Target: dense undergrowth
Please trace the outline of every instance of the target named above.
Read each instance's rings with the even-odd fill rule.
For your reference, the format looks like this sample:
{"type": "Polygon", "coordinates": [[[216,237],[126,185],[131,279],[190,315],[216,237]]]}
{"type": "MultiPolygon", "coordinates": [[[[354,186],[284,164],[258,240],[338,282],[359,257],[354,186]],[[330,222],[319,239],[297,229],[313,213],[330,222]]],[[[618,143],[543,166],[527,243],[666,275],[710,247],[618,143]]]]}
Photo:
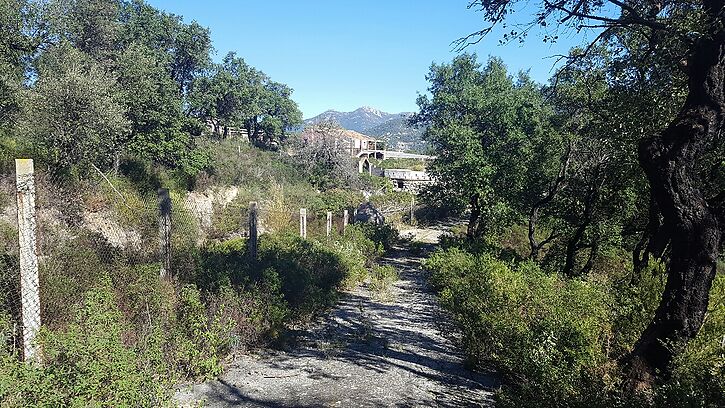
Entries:
{"type": "Polygon", "coordinates": [[[452,240],[444,248],[434,252],[426,263],[444,306],[453,313],[464,334],[463,343],[471,364],[494,369],[502,374],[505,384],[497,395],[496,407],[725,407],[725,350],[721,342],[725,327],[725,265],[721,264],[712,290],[708,315],[697,337],[687,345],[673,364],[672,375],[657,384],[650,395],[635,395],[622,391],[623,380],[619,362],[631,348],[652,317],[664,286],[663,265],[654,264],[633,279],[631,269],[611,267],[618,264],[610,258],[585,278],[567,278],[553,270],[548,270],[530,261],[515,257],[498,242],[481,245],[470,245],[452,240]]]}
{"type": "MultiPolygon", "coordinates": [[[[123,159],[118,176],[87,173],[82,177],[46,177],[40,160],[37,173],[42,330],[38,342],[42,350],[40,363],[27,365],[19,360],[17,274],[2,274],[0,283],[0,406],[155,406],[168,404],[173,385],[185,380],[215,377],[221,372],[225,359],[251,347],[280,344],[288,326],[306,323],[334,304],[340,290],[367,279],[381,277],[374,262],[397,237],[391,226],[349,225],[343,233],[336,225],[330,238],[324,235],[324,213],[351,209],[362,201],[361,193],[344,184],[320,191],[296,167],[294,158],[278,152],[263,151],[231,139],[199,141],[212,161],[210,168],[194,176],[132,158],[123,159]],[[173,279],[159,279],[157,206],[155,194],[158,187],[171,188],[173,279]],[[259,201],[261,233],[256,260],[252,260],[242,233],[249,201],[259,201]],[[196,213],[192,196],[216,196],[234,190],[233,196],[224,204],[213,202],[208,226],[196,213]],[[308,239],[300,239],[296,216],[300,207],[309,209],[308,239]],[[95,216],[103,220],[103,225],[116,225],[117,230],[93,229],[95,216]]],[[[17,271],[17,230],[9,220],[0,218],[0,270],[17,271]]],[[[5,177],[0,194],[0,209],[12,206],[12,183],[5,177]]]]}
{"type": "MultiPolygon", "coordinates": [[[[171,281],[159,280],[159,264],[139,264],[107,263],[83,242],[76,242],[67,252],[79,251],[78,256],[66,258],[64,268],[55,269],[44,285],[43,299],[57,299],[63,302],[49,302],[55,308],[43,310],[44,326],[39,342],[42,352],[42,364],[23,364],[14,353],[3,352],[0,358],[0,399],[4,406],[89,406],[153,406],[167,401],[172,384],[187,378],[205,378],[219,374],[225,357],[231,352],[276,340],[288,324],[304,322],[332,305],[340,289],[364,279],[375,258],[383,252],[383,243],[373,241],[365,228],[350,226],[345,234],[323,243],[289,234],[268,234],[260,236],[258,261],[250,261],[245,239],[233,239],[206,245],[193,254],[194,266],[187,266],[187,275],[171,281]]],[[[7,314],[0,317],[0,336],[8,340],[10,336],[10,320],[7,314]]]]}

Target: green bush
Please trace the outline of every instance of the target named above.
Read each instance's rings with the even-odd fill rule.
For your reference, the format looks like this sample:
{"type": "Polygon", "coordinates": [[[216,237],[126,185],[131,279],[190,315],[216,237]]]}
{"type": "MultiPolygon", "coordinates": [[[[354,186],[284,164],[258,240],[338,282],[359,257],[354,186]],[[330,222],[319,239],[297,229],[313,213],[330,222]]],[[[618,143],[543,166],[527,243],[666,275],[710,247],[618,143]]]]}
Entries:
{"type": "Polygon", "coordinates": [[[707,317],[698,335],[673,362],[672,375],[655,385],[650,399],[622,392],[624,382],[617,360],[626,355],[653,316],[664,286],[664,266],[655,262],[635,280],[622,271],[613,271],[608,275],[592,275],[588,280],[564,278],[556,274],[547,274],[532,262],[506,263],[487,253],[483,245],[474,253],[461,248],[467,245],[452,245],[433,254],[424,264],[431,272],[430,281],[439,292],[442,304],[453,313],[463,333],[463,344],[472,364],[494,368],[504,375],[505,384],[497,396],[497,407],[716,407],[725,406],[725,355],[722,344],[722,335],[725,331],[725,273],[719,272],[713,285],[707,317]]]}
{"type": "Polygon", "coordinates": [[[366,238],[374,243],[382,246],[384,250],[390,250],[394,244],[398,241],[399,237],[398,232],[391,224],[385,224],[381,226],[377,226],[372,224],[361,223],[357,223],[348,227],[345,232],[345,237],[354,236],[361,234],[366,238]]]}
{"type": "Polygon", "coordinates": [[[45,330],[41,332],[40,341],[43,365],[21,363],[14,355],[4,354],[0,359],[0,401],[6,406],[100,406],[104,407],[127,406],[156,406],[168,397],[169,382],[158,380],[169,377],[154,371],[156,367],[144,365],[138,352],[124,344],[124,337],[128,329],[116,305],[113,292],[108,281],[102,286],[88,291],[72,323],[63,330],[57,331],[45,330]]]}
{"type": "Polygon", "coordinates": [[[293,234],[264,235],[260,238],[257,271],[263,271],[271,269],[277,272],[281,283],[280,288],[294,318],[307,318],[333,304],[337,297],[337,291],[346,277],[348,272],[339,255],[325,245],[315,241],[305,240],[293,234]]]}
{"type": "Polygon", "coordinates": [[[195,285],[185,285],[180,288],[178,297],[176,333],[174,341],[175,349],[174,354],[176,361],[177,367],[191,377],[212,377],[221,373],[222,368],[221,360],[231,347],[230,341],[233,321],[220,312],[211,316],[207,316],[207,309],[201,298],[201,295],[195,285]]]}
{"type": "Polygon", "coordinates": [[[393,267],[389,265],[374,265],[370,274],[370,289],[380,297],[383,298],[387,298],[390,294],[390,287],[399,277],[397,270],[393,267]]]}
{"type": "Polygon", "coordinates": [[[464,335],[464,346],[474,364],[494,367],[511,381],[501,395],[500,406],[565,406],[569,401],[583,396],[581,386],[606,359],[604,346],[612,334],[612,320],[609,312],[612,301],[608,295],[590,282],[564,279],[543,273],[533,262],[509,265],[486,255],[474,255],[455,248],[434,253],[424,265],[432,272],[431,280],[440,293],[442,304],[454,313],[464,335]]]}
{"type": "Polygon", "coordinates": [[[351,228],[344,237],[324,243],[300,238],[295,233],[279,234],[263,234],[259,239],[257,261],[251,261],[247,251],[247,242],[243,239],[236,239],[210,244],[201,250],[198,264],[200,265],[194,281],[204,293],[217,293],[223,288],[232,288],[238,292],[249,292],[258,295],[260,308],[266,310],[260,314],[267,316],[264,325],[273,328],[278,327],[284,319],[305,319],[333,304],[337,297],[339,287],[365,279],[367,269],[381,252],[380,247],[367,238],[361,230],[351,228]]]}

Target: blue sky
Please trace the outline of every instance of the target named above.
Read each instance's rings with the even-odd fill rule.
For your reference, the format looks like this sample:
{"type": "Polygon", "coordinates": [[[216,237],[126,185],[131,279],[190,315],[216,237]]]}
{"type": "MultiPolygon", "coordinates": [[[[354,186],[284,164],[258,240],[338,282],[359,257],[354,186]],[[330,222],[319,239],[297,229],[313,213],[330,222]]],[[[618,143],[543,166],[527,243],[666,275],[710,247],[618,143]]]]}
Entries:
{"type": "MultiPolygon", "coordinates": [[[[273,80],[289,84],[295,91],[293,95],[306,119],[329,109],[348,111],[367,105],[391,113],[416,110],[416,94],[426,92],[425,76],[432,62],[448,62],[456,55],[451,42],[484,26],[480,14],[467,8],[468,0],[369,0],[365,1],[333,0],[236,0],[181,1],[177,0],[148,0],[151,5],[174,14],[182,15],[187,22],[194,20],[210,29],[218,62],[229,51],[234,51],[252,65],[268,74],[273,80]]],[[[522,45],[515,43],[499,46],[500,31],[466,50],[477,53],[483,61],[490,55],[501,56],[511,71],[528,70],[534,79],[543,83],[550,77],[555,60],[551,55],[564,54],[572,46],[586,39],[565,34],[556,45],[545,44],[534,34],[522,45]]]]}

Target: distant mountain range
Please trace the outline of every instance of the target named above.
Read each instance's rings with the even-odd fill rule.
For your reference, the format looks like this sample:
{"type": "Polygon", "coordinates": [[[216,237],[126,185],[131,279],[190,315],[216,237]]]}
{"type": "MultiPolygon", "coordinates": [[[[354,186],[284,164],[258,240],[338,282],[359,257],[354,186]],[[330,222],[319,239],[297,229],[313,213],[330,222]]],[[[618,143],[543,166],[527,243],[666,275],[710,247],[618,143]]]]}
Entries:
{"type": "Polygon", "coordinates": [[[421,152],[426,150],[427,145],[422,139],[422,129],[417,129],[408,125],[408,120],[413,113],[407,112],[393,114],[384,112],[370,107],[362,107],[350,112],[341,112],[333,110],[329,110],[312,118],[304,120],[305,124],[314,124],[325,121],[332,121],[347,129],[356,131],[385,141],[390,149],[421,152]]]}

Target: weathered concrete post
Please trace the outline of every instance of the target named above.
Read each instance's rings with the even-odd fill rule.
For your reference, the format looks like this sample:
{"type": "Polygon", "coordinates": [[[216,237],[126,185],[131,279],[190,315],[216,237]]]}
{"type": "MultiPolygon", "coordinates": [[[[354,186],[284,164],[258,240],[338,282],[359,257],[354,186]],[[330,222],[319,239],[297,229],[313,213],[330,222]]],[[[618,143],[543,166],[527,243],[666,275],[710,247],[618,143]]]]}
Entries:
{"type": "Polygon", "coordinates": [[[159,232],[160,258],[161,264],[160,273],[160,277],[164,279],[170,276],[171,270],[171,201],[168,189],[161,188],[156,192],[158,193],[159,211],[159,232]]]}
{"type": "Polygon", "coordinates": [[[347,209],[346,208],[343,212],[343,232],[344,232],[348,224],[349,220],[349,213],[347,209]]]}
{"type": "Polygon", "coordinates": [[[16,159],[16,181],[19,242],[19,258],[21,293],[21,307],[23,331],[23,356],[25,361],[35,361],[38,357],[38,347],[35,340],[41,324],[40,315],[40,304],[36,231],[34,170],[33,159],[16,159]]]}
{"type": "Polygon", "coordinates": [[[257,202],[249,202],[248,227],[249,235],[248,244],[249,256],[252,261],[256,261],[257,257],[257,253],[258,245],[257,241],[258,239],[258,215],[257,202]]]}
{"type": "Polygon", "coordinates": [[[332,229],[332,220],[333,222],[332,212],[328,211],[326,215],[327,215],[326,220],[326,236],[329,237],[330,237],[332,229]]]}
{"type": "Polygon", "coordinates": [[[300,212],[300,235],[301,237],[306,239],[307,237],[307,216],[306,209],[301,207],[300,212]]]}

